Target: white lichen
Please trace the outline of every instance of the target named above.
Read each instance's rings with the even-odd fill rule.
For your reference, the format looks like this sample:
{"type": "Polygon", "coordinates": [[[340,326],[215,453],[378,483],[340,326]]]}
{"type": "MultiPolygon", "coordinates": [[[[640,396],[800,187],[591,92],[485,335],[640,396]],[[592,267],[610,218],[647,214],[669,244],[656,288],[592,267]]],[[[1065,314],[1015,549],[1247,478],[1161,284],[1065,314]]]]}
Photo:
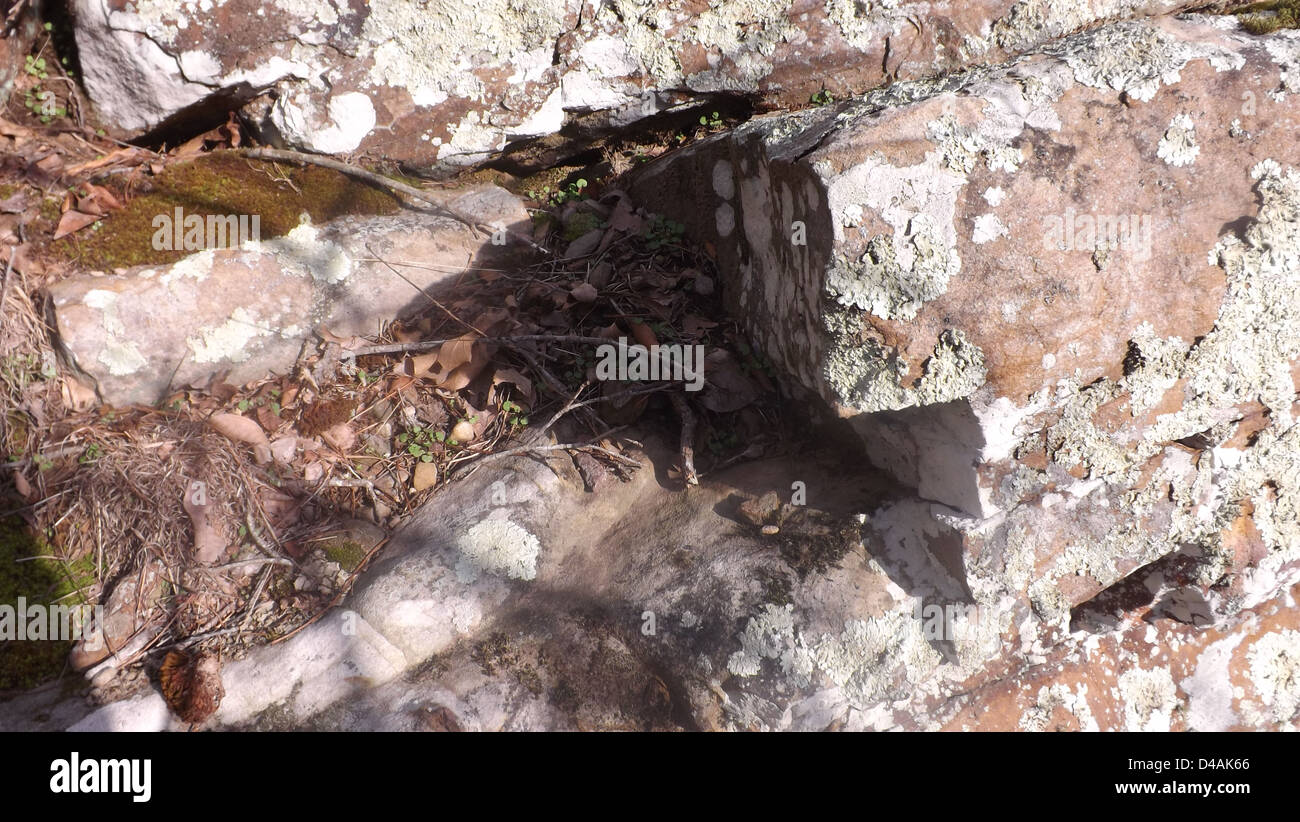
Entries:
{"type": "Polygon", "coordinates": [[[1180,167],[1193,164],[1200,150],[1196,142],[1195,127],[1190,117],[1182,112],[1173,118],[1158,144],[1157,156],[1171,166],[1180,167]]]}
{"type": "MultiPolygon", "coordinates": [[[[823,374],[827,383],[842,403],[865,413],[944,403],[968,397],[984,383],[987,373],[983,352],[959,330],[951,329],[942,334],[918,379],[909,385],[904,382],[909,369],[905,362],[873,340],[867,340],[856,345],[844,344],[831,349],[826,355],[823,374]]],[[[844,339],[848,332],[844,325],[848,320],[848,315],[829,313],[825,316],[833,339],[844,339]]]]}
{"type": "Polygon", "coordinates": [[[1257,723],[1261,720],[1275,722],[1287,722],[1300,711],[1300,631],[1287,629],[1265,635],[1254,642],[1247,653],[1250,668],[1249,677],[1264,709],[1254,709],[1253,722],[1257,723]]]}
{"type": "Polygon", "coordinates": [[[1176,686],[1168,669],[1156,668],[1151,670],[1133,669],[1125,672],[1118,677],[1118,690],[1123,703],[1125,728],[1132,732],[1166,732],[1170,730],[1173,712],[1178,703],[1176,686]]]}
{"type": "Polygon", "coordinates": [[[186,341],[195,363],[239,363],[247,361],[251,355],[247,345],[257,337],[269,334],[262,321],[244,307],[237,307],[231,314],[229,318],[219,325],[198,328],[197,336],[188,337],[186,341]]]}
{"type": "Polygon", "coordinates": [[[1009,236],[1009,231],[996,214],[990,213],[976,217],[972,234],[972,241],[977,244],[982,244],[990,242],[1000,237],[1009,236]]]}
{"type": "Polygon", "coordinates": [[[483,520],[469,528],[457,541],[460,557],[456,567],[457,576],[463,582],[473,582],[483,572],[520,580],[534,580],[537,573],[537,562],[541,549],[539,540],[524,528],[506,519],[483,520]]]}

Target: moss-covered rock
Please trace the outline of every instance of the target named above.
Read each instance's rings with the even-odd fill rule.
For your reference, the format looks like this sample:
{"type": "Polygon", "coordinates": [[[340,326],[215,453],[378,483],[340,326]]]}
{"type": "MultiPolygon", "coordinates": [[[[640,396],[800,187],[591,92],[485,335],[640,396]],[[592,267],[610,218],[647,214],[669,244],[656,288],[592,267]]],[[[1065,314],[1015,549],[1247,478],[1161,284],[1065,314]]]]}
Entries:
{"type": "Polygon", "coordinates": [[[50,250],[58,257],[74,262],[81,268],[106,270],[137,265],[174,263],[190,252],[154,249],[155,220],[160,214],[170,218],[178,207],[187,215],[258,215],[260,240],[282,236],[299,225],[301,213],[308,213],[316,224],[349,214],[392,214],[401,207],[395,196],[331,170],[315,166],[289,167],[245,158],[231,152],[216,152],[166,168],[153,182],[152,191],[125,200],[125,208],[106,217],[100,223],[54,242],[50,250]]]}
{"type": "MultiPolygon", "coordinates": [[[[20,597],[26,606],[59,604],[70,607],[86,602],[78,592],[93,583],[93,558],[87,557],[71,563],[62,560],[17,517],[0,520],[0,607],[18,609],[20,597]]],[[[62,672],[73,643],[66,639],[24,640],[0,639],[0,691],[31,688],[56,677],[62,672]]]]}

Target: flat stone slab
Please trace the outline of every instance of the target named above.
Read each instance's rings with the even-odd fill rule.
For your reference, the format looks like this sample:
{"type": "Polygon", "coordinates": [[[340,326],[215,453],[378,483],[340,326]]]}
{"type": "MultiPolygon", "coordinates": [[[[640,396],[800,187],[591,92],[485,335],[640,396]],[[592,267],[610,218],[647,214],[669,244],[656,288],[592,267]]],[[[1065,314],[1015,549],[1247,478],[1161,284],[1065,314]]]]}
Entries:
{"type": "MultiPolygon", "coordinates": [[[[1174,608],[1130,613],[1122,622],[1054,633],[1022,597],[986,587],[952,563],[927,501],[905,495],[823,451],[734,467],[685,492],[658,481],[672,450],[646,436],[649,463],[625,483],[608,478],[589,493],[568,457],[520,461],[499,472],[481,471],[444,490],[395,535],[385,556],[341,607],[281,644],[258,648],[222,670],[225,699],[205,728],[355,730],[990,729],[1209,730],[1294,728],[1300,704],[1294,579],[1236,613],[1194,625],[1174,608]]],[[[154,691],[97,708],[48,688],[0,706],[0,729],[184,730],[154,691]]]]}

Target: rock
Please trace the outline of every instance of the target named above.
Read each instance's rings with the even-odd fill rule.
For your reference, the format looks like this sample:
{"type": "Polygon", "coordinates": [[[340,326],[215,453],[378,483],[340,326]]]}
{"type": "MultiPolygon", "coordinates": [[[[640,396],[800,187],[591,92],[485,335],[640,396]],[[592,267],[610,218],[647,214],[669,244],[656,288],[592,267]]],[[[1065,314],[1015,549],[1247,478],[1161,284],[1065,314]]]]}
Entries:
{"type": "MultiPolygon", "coordinates": [[[[154,404],[170,389],[204,381],[217,371],[229,369],[228,381],[237,384],[291,367],[311,331],[322,325],[341,337],[374,333],[377,323],[428,307],[415,289],[432,290],[455,280],[466,267],[510,265],[526,258],[531,248],[509,239],[501,246],[452,219],[421,213],[407,213],[386,217],[348,217],[319,226],[304,223],[283,237],[227,249],[202,251],[165,267],[141,266],[110,276],[77,276],[50,286],[60,337],[80,368],[96,380],[102,401],[113,405],[154,404]],[[402,271],[401,277],[373,257],[372,252],[402,271]]],[[[459,210],[485,222],[510,228],[528,221],[521,202],[501,189],[489,188],[461,194],[452,201],[459,210]]]]}
{"type": "Polygon", "coordinates": [[[591,144],[558,132],[595,134],[695,102],[710,104],[720,95],[738,93],[778,107],[803,106],[817,93],[842,98],[896,79],[925,77],[976,63],[997,62],[1051,39],[1118,16],[1168,12],[1197,4],[1184,0],[1092,0],[1074,5],[1017,0],[859,4],[838,0],[809,5],[728,0],[705,7],[665,6],[645,0],[620,0],[585,12],[577,0],[541,0],[527,4],[450,2],[431,7],[409,0],[386,0],[348,8],[317,0],[268,9],[256,0],[232,0],[209,7],[151,2],[113,9],[91,0],[74,0],[71,9],[87,90],[103,120],[131,130],[196,118],[223,105],[249,103],[245,111],[273,140],[318,153],[374,153],[411,167],[427,169],[480,162],[511,142],[541,137],[539,149],[553,157],[571,155],[591,144]]]}
{"type": "Polygon", "coordinates": [[[0,106],[5,106],[14,88],[15,80],[24,73],[25,60],[39,31],[39,23],[37,17],[37,4],[27,2],[19,11],[15,19],[9,21],[9,16],[16,4],[12,2],[0,3],[0,106]]]}
{"type": "Polygon", "coordinates": [[[901,83],[842,106],[758,119],[647,166],[630,187],[640,205],[685,223],[696,239],[715,246],[732,311],[793,385],[823,398],[859,432],[870,459],[929,502],[896,508],[897,528],[937,550],[978,597],[1026,599],[1045,624],[1064,630],[1071,611],[1137,569],[1191,543],[1204,548],[1194,580],[1208,590],[1206,606],[1222,616],[1277,594],[1300,575],[1300,490],[1294,418],[1300,344],[1300,238],[1294,216],[1300,208],[1300,152],[1293,138],[1300,40],[1294,31],[1259,37],[1238,30],[1234,18],[1188,16],[1117,23],[1058,42],[1007,65],[934,82],[901,83]],[[1226,528],[1245,512],[1262,542],[1258,567],[1234,566],[1226,528]]]}
{"type": "Polygon", "coordinates": [[[149,559],[141,569],[128,572],[115,583],[101,609],[97,607],[95,619],[70,653],[69,664],[75,671],[83,671],[115,656],[129,657],[128,649],[140,644],[137,640],[149,640],[159,632],[164,614],[156,608],[164,593],[167,583],[164,564],[155,559],[149,559]]]}
{"type": "MultiPolygon", "coordinates": [[[[565,460],[521,461],[505,473],[478,472],[452,485],[396,534],[385,557],[362,578],[346,605],[281,644],[260,648],[221,669],[222,701],[207,727],[334,730],[1017,729],[1178,730],[1277,729],[1294,727],[1300,706],[1296,584],[1204,628],[1132,608],[1113,625],[1055,636],[1038,630],[1035,612],[1010,596],[980,598],[945,561],[940,533],[920,539],[905,524],[934,521],[915,514],[932,503],[902,494],[840,451],[805,450],[797,457],[762,460],[718,473],[687,494],[662,487],[651,464],[593,495],[565,460]],[[778,502],[779,533],[764,537],[732,517],[742,499],[783,498],[799,482],[808,505],[778,502]]],[[[183,729],[153,693],[79,714],[63,703],[38,702],[47,721],[0,719],[0,728],[183,729]]],[[[659,471],[676,457],[672,445],[639,433],[659,471]]]]}

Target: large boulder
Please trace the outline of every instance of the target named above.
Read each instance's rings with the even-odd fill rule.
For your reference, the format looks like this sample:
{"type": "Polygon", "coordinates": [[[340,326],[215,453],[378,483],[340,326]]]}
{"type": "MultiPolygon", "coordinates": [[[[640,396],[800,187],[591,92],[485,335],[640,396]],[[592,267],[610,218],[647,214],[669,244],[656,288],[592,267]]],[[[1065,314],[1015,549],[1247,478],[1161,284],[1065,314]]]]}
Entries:
{"type": "Polygon", "coordinates": [[[448,194],[447,201],[467,222],[417,210],[392,216],[346,217],[318,226],[306,221],[284,236],[198,252],[168,266],[139,266],[111,275],[84,274],[60,281],[49,286],[60,340],[81,371],[95,380],[102,401],[112,405],[155,404],[170,390],[203,382],[219,371],[227,370],[232,385],[291,368],[306,341],[320,325],[339,336],[374,334],[381,324],[430,307],[426,294],[446,287],[470,268],[518,264],[534,251],[519,235],[532,225],[521,202],[503,189],[490,187],[448,194]],[[467,221],[501,229],[491,233],[471,227],[467,221]]]}
{"type": "Polygon", "coordinates": [[[151,128],[215,102],[239,105],[270,89],[274,100],[250,106],[248,114],[289,145],[325,153],[369,152],[419,169],[479,162],[511,141],[554,134],[569,123],[586,130],[616,127],[679,104],[721,93],[742,94],[779,107],[802,106],[824,88],[838,98],[894,80],[929,76],[981,62],[994,62],[1106,19],[1167,12],[1197,4],[1183,0],[1091,0],[1071,4],[1029,0],[974,0],[970,2],[757,2],[734,0],[710,4],[635,0],[590,4],[577,0],[471,3],[464,0],[377,0],[366,5],[317,0],[267,5],[257,0],[194,4],[141,0],[130,5],[74,0],[76,35],[88,92],[105,121],[128,129],[151,128]]]}
{"type": "Polygon", "coordinates": [[[1259,596],[1270,595],[1300,574],[1300,445],[1293,427],[1300,342],[1300,148],[1294,140],[1300,72],[1300,31],[1252,37],[1230,18],[1194,17],[1116,24],[1072,37],[999,68],[975,70],[933,82],[901,83],[839,107],[759,119],[652,164],[631,187],[642,204],[684,222],[697,238],[715,247],[731,307],[793,386],[822,398],[860,433],[870,459],[933,503],[931,520],[961,545],[968,576],[1008,592],[1029,592],[1037,612],[1056,621],[1135,569],[1190,543],[1203,549],[1194,579],[1226,614],[1251,599],[1223,577],[1248,565],[1229,548],[1241,533],[1260,540],[1259,596]]]}

